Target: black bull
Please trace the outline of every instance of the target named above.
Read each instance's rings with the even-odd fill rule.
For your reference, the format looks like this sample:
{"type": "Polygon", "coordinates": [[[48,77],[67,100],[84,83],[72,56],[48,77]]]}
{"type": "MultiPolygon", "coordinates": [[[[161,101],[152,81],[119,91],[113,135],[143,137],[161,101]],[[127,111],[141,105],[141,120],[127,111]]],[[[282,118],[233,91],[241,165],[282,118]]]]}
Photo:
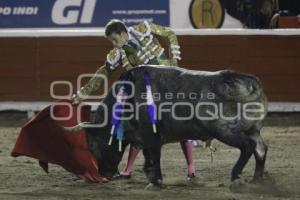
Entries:
{"type": "Polygon", "coordinates": [[[125,73],[122,77],[134,84],[134,89],[130,92],[134,92],[134,96],[126,100],[124,116],[130,117],[134,113],[140,117],[123,120],[125,137],[122,146],[122,152],[118,151],[118,142],[115,138],[111,146],[107,145],[110,137],[112,109],[116,99],[111,90],[101,104],[106,105],[107,109],[100,105],[93,121],[85,124],[80,124],[75,127],[65,129],[74,130],[84,127],[87,137],[89,148],[98,161],[100,175],[110,176],[117,172],[118,165],[121,160],[125,147],[130,144],[142,149],[145,157],[144,170],[151,184],[158,185],[162,184],[162,175],[160,166],[161,148],[163,144],[189,139],[197,139],[205,141],[214,138],[224,143],[240,150],[240,156],[231,173],[231,180],[238,179],[250,157],[253,153],[257,162],[253,180],[260,180],[263,175],[267,151],[267,147],[260,134],[263,119],[265,118],[267,101],[259,81],[255,76],[227,70],[215,72],[194,71],[171,67],[141,66],[125,73]],[[161,116],[157,122],[157,133],[153,132],[146,106],[136,106],[145,104],[145,98],[146,88],[143,77],[146,72],[151,78],[151,87],[157,109],[161,116]],[[107,115],[108,123],[100,128],[86,127],[82,125],[103,124],[105,111],[107,115]],[[131,104],[134,108],[134,112],[128,112],[131,104]],[[179,119],[175,117],[184,117],[187,119],[179,119]],[[178,102],[184,103],[180,106],[178,102]],[[154,95],[159,94],[159,98],[154,95]]]}

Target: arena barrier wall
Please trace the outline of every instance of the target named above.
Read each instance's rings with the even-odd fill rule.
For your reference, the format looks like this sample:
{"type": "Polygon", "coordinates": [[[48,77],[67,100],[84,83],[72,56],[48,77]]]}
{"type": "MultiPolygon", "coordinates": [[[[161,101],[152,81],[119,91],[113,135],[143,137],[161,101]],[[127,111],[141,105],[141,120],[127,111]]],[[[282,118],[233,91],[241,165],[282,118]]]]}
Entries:
{"type": "MultiPolygon", "coordinates": [[[[105,39],[103,29],[1,29],[0,34],[0,102],[39,102],[56,100],[50,94],[50,86],[53,81],[67,81],[74,85],[72,92],[76,92],[76,81],[78,76],[83,73],[94,73],[104,62],[107,54],[112,47],[110,43],[105,39]]],[[[213,71],[224,69],[231,69],[247,73],[252,73],[259,77],[262,82],[269,101],[276,102],[295,103],[300,102],[300,30],[295,29],[285,30],[245,30],[241,29],[215,30],[183,30],[177,29],[175,31],[179,38],[182,54],[181,66],[189,69],[213,71]]],[[[68,95],[69,89],[67,84],[63,83],[55,86],[56,95],[68,95]]],[[[119,69],[112,77],[110,82],[115,81],[123,69],[119,69]]]]}

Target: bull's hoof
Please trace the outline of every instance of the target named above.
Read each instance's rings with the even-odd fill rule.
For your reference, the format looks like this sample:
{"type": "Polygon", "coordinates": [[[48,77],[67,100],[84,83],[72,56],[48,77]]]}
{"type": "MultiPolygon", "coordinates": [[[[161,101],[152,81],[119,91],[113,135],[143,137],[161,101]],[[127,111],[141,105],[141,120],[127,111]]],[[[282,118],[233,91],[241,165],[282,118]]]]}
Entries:
{"type": "Polygon", "coordinates": [[[255,185],[253,181],[250,181],[250,183],[241,179],[237,179],[233,181],[230,187],[230,189],[232,192],[239,193],[267,193],[270,191],[274,192],[275,191],[271,188],[267,187],[263,184],[261,183],[262,179],[255,179],[255,185]]]}
{"type": "Polygon", "coordinates": [[[275,179],[267,172],[265,172],[264,171],[263,176],[254,176],[250,183],[255,184],[266,185],[264,184],[271,185],[269,184],[273,185],[271,184],[275,185],[276,183],[275,179]]]}
{"type": "Polygon", "coordinates": [[[264,173],[264,177],[254,177],[250,184],[252,188],[255,193],[268,193],[272,194],[281,195],[283,191],[281,187],[277,185],[275,179],[270,175],[266,172],[264,173]]]}
{"type": "Polygon", "coordinates": [[[251,181],[251,183],[256,184],[262,184],[271,182],[275,183],[275,181],[267,171],[265,171],[265,172],[257,174],[256,173],[251,181]]]}
{"type": "Polygon", "coordinates": [[[110,177],[111,180],[115,180],[119,179],[120,175],[120,173],[118,172],[116,173],[110,177]]]}
{"type": "Polygon", "coordinates": [[[235,179],[230,186],[230,189],[232,192],[239,193],[247,192],[247,184],[249,183],[245,183],[247,182],[242,179],[240,177],[239,179],[235,179]]]}
{"type": "Polygon", "coordinates": [[[256,178],[258,177],[254,177],[250,182],[252,184],[263,184],[264,182],[264,181],[262,177],[256,178]]]}
{"type": "Polygon", "coordinates": [[[151,190],[156,191],[154,190],[159,190],[163,189],[163,185],[161,180],[157,180],[156,183],[149,183],[145,188],[145,190],[151,190]]]}

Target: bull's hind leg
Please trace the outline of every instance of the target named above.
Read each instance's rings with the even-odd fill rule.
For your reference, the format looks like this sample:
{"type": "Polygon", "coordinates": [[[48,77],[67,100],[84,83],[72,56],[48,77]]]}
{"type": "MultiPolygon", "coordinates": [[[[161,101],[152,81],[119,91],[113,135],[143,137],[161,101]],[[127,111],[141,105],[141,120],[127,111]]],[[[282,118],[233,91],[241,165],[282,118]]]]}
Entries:
{"type": "Polygon", "coordinates": [[[249,138],[243,133],[233,133],[230,131],[222,131],[215,135],[215,138],[226,144],[237,148],[240,149],[240,155],[238,160],[234,166],[231,173],[231,181],[233,181],[239,178],[245,166],[249,160],[254,151],[254,147],[253,144],[249,138]]]}
{"type": "Polygon", "coordinates": [[[268,147],[263,140],[259,132],[256,132],[250,136],[251,140],[255,143],[254,154],[256,162],[255,172],[254,174],[253,181],[258,181],[262,179],[264,171],[266,158],[268,147]]]}
{"type": "Polygon", "coordinates": [[[241,149],[240,150],[240,156],[236,164],[235,165],[232,170],[231,177],[231,181],[233,181],[241,177],[239,176],[241,175],[244,168],[253,153],[253,148],[252,150],[250,146],[247,146],[241,149]]]}

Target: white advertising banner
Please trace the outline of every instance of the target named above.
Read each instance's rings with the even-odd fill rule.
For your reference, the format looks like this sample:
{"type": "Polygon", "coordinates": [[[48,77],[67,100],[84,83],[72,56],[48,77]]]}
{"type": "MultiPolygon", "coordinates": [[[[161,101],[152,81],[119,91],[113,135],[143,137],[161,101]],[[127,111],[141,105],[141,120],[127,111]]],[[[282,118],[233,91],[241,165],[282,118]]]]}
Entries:
{"type": "Polygon", "coordinates": [[[220,0],[170,0],[170,26],[173,28],[180,29],[203,28],[242,28],[243,26],[241,22],[227,14],[225,10],[221,5],[220,0]]]}

